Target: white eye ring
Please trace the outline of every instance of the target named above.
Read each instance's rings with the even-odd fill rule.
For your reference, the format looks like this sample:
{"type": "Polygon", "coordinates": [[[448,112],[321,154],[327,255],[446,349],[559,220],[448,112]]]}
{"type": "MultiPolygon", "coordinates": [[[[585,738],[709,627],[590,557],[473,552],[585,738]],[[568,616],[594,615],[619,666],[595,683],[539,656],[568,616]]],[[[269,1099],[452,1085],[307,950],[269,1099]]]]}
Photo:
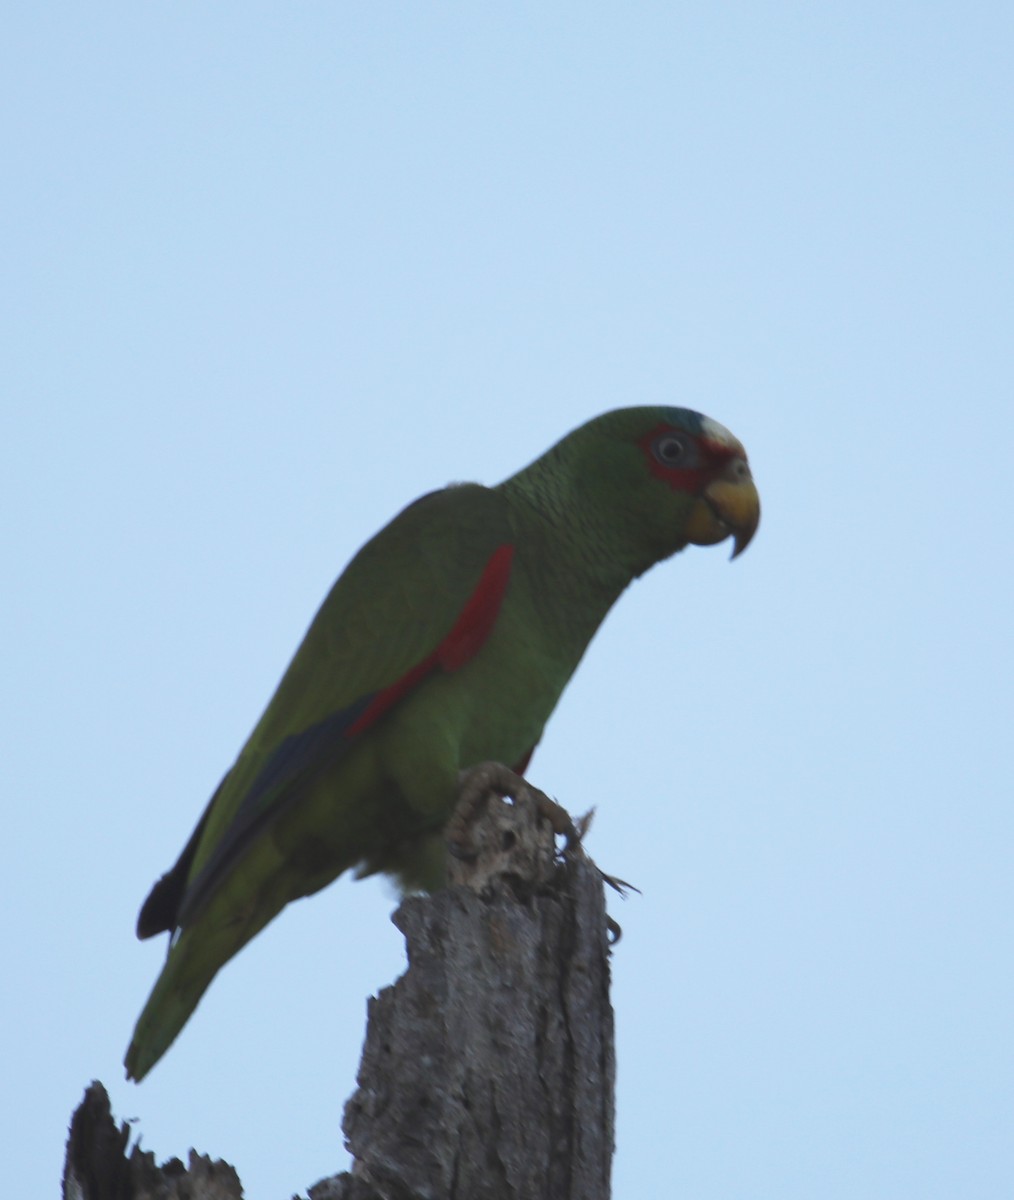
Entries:
{"type": "Polygon", "coordinates": [[[659,438],[654,447],[656,456],[661,463],[670,466],[678,464],[686,457],[687,446],[684,440],[673,434],[666,434],[659,438]]]}

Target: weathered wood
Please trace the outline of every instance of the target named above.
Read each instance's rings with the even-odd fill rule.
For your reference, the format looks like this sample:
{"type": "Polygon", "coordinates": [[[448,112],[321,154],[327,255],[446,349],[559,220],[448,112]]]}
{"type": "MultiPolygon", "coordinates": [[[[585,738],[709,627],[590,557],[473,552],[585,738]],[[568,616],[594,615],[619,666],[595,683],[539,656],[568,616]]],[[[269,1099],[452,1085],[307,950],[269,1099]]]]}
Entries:
{"type": "Polygon", "coordinates": [[[338,1179],[311,1200],[351,1200],[368,1195],[393,1200],[608,1200],[613,1137],[614,1050],[612,1012],[609,1001],[608,937],[601,875],[578,846],[562,864],[555,861],[552,827],[541,815],[545,800],[497,765],[484,765],[478,778],[485,789],[511,790],[513,806],[493,798],[485,815],[472,823],[473,857],[452,870],[452,886],[433,896],[406,899],[393,918],[407,939],[409,971],[370,1003],[367,1038],[356,1092],[346,1106],[344,1129],[356,1164],[347,1181],[372,1186],[372,1192],[341,1191],[338,1179]]]}
{"type": "MultiPolygon", "coordinates": [[[[368,1029],[355,1092],[347,1103],[343,1125],[353,1169],[309,1188],[310,1200],[608,1200],[613,1140],[614,1047],[609,988],[609,944],[601,874],[575,842],[561,862],[555,851],[554,828],[574,835],[565,813],[498,764],[485,764],[463,779],[463,804],[449,832],[455,850],[449,887],[435,895],[405,899],[393,918],[406,937],[409,966],[402,978],[369,1002],[368,1029]]],[[[102,1084],[92,1084],[72,1121],[64,1183],[64,1200],[232,1200],[243,1195],[233,1168],[192,1153],[187,1169],[178,1159],[156,1167],[153,1154],[127,1149],[128,1126],[116,1128],[102,1084]]]]}
{"type": "Polygon", "coordinates": [[[130,1130],[125,1121],[118,1128],[112,1116],[109,1098],[104,1086],[96,1081],[87,1088],[82,1102],[73,1114],[68,1139],[62,1190],[63,1200],[242,1200],[242,1189],[236,1171],[222,1160],[214,1161],[191,1150],[187,1167],[176,1157],[157,1166],[154,1154],[141,1151],[137,1144],[127,1153],[130,1130]]]}

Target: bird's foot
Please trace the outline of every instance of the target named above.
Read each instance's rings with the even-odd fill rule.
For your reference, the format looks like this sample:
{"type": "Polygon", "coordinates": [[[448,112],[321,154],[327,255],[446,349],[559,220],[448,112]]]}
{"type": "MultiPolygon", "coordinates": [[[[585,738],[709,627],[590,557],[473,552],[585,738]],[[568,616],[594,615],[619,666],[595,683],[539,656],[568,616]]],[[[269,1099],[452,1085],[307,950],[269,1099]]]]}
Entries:
{"type": "Polygon", "coordinates": [[[467,860],[474,859],[476,852],[470,832],[481,807],[486,803],[491,795],[508,798],[517,804],[526,800],[533,803],[540,818],[548,822],[554,834],[565,839],[564,853],[579,844],[590,820],[590,814],[576,825],[564,808],[540,790],[533,787],[515,772],[498,762],[486,762],[459,773],[459,800],[445,830],[445,837],[450,851],[455,857],[467,860]]]}
{"type": "MultiPolygon", "coordinates": [[[[591,826],[594,809],[574,821],[562,806],[500,763],[487,762],[459,773],[459,800],[444,832],[449,853],[448,872],[450,881],[482,889],[492,878],[506,876],[538,885],[550,882],[559,857],[585,854],[581,842],[591,826]],[[491,799],[510,799],[511,804],[490,805],[491,799]],[[563,851],[557,852],[556,836],[564,838],[563,851]]],[[[595,867],[603,881],[624,897],[638,888],[595,867]]],[[[611,944],[619,941],[622,932],[618,922],[607,916],[607,929],[611,944]]]]}
{"type": "Polygon", "coordinates": [[[487,762],[460,773],[458,802],[445,831],[449,881],[481,888],[493,878],[506,877],[540,887],[552,879],[558,857],[556,836],[565,839],[564,854],[579,850],[580,832],[565,809],[501,763],[487,762]]]}

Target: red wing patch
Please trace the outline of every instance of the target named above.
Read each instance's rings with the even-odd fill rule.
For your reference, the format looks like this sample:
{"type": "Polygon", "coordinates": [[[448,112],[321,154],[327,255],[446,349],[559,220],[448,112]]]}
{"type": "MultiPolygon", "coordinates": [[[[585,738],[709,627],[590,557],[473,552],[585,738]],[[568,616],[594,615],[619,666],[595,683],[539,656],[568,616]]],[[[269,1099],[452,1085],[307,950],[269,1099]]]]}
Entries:
{"type": "Polygon", "coordinates": [[[516,775],[523,777],[536,748],[534,744],[527,752],[522,759],[511,768],[516,775]]]}
{"type": "Polygon", "coordinates": [[[364,711],[345,731],[346,738],[356,737],[363,732],[437,667],[449,674],[461,668],[477,654],[492,631],[499,613],[510,578],[514,549],[513,545],[506,543],[496,549],[487,562],[476,588],[463,606],[451,631],[431,653],[411,668],[397,681],[373,695],[364,711]]]}
{"type": "MultiPolygon", "coordinates": [[[[395,683],[373,694],[360,697],[352,705],[281,741],[245,796],[233,822],[183,896],[178,895],[182,882],[160,881],[142,912],[141,929],[145,937],[161,928],[181,927],[191,921],[218,881],[265,823],[277,813],[279,804],[292,797],[299,777],[342,755],[349,739],[361,734],[434,670],[457,671],[477,654],[493,630],[509,583],[514,547],[508,543],[497,548],[487,562],[476,587],[463,606],[450,632],[431,653],[411,668],[395,683]]],[[[194,847],[195,842],[183,853],[188,873],[194,847]]]]}

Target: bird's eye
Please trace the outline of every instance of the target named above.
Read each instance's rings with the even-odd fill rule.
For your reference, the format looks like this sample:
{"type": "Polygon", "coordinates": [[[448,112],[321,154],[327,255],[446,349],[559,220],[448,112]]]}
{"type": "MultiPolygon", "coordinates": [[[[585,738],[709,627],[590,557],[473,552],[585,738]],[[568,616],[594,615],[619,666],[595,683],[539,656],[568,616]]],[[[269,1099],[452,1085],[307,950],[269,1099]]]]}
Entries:
{"type": "Polygon", "coordinates": [[[667,433],[659,437],[653,447],[656,458],[665,466],[676,466],[683,462],[687,455],[687,445],[684,439],[672,434],[667,433]]]}

